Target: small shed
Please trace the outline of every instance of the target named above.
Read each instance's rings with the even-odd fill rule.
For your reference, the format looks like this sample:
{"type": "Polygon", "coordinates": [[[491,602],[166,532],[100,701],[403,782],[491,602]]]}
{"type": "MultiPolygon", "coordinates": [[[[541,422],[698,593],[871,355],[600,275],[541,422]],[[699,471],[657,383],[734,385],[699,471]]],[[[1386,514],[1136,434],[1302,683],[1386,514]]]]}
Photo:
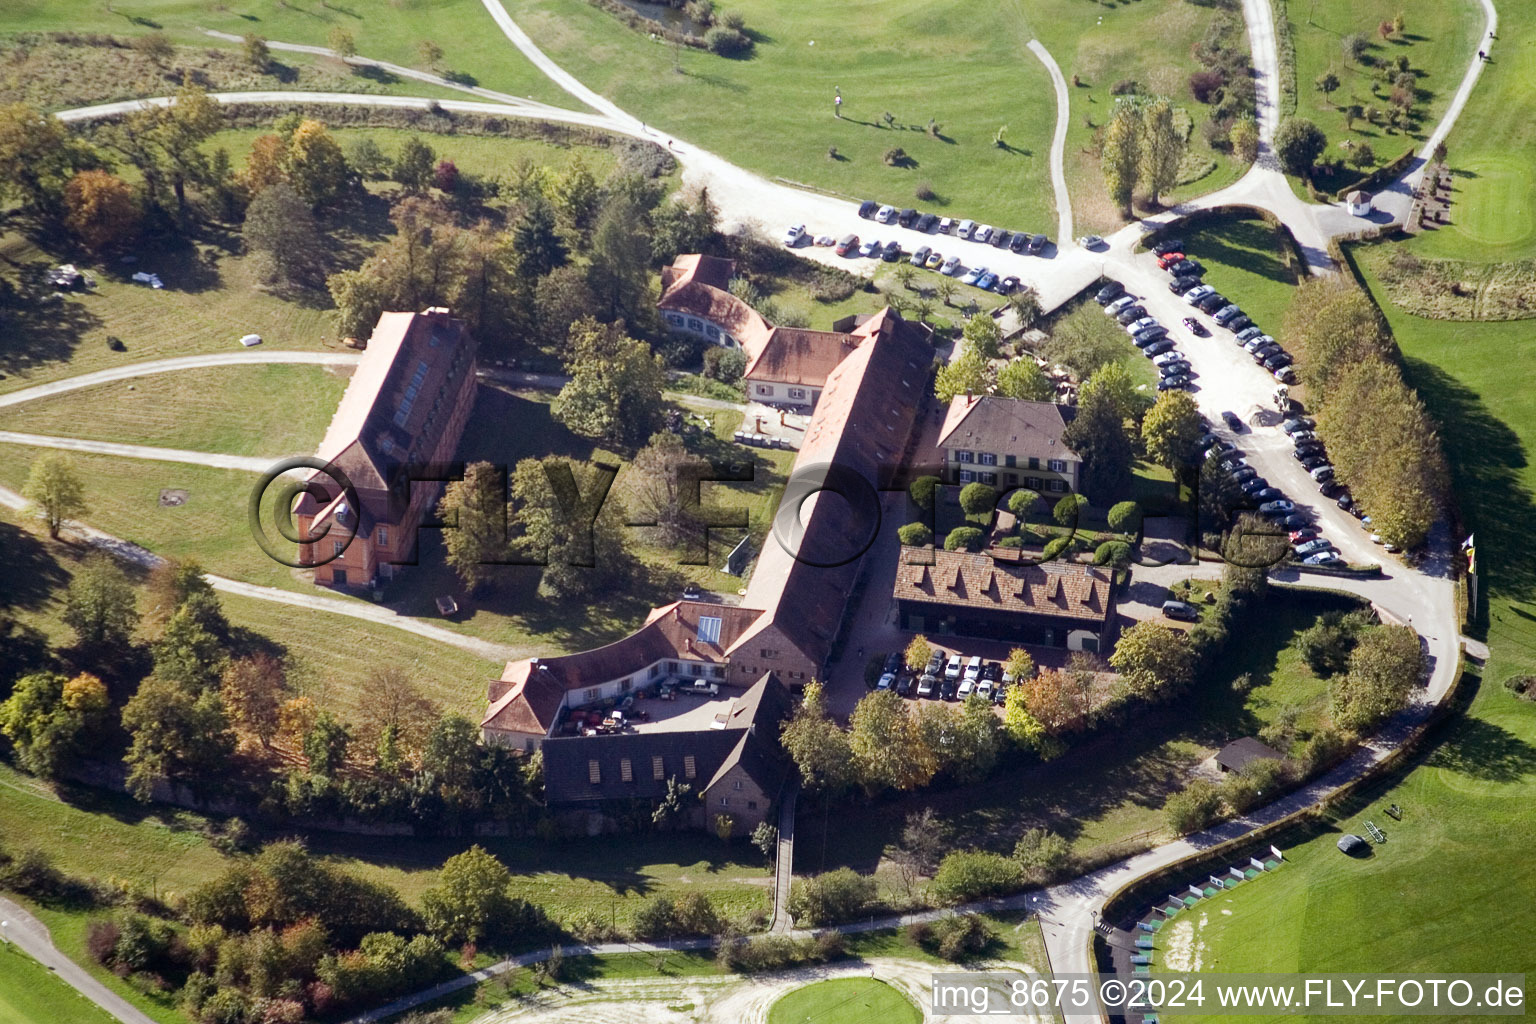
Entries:
{"type": "Polygon", "coordinates": [[[1368,216],[1373,210],[1372,197],[1367,193],[1360,190],[1353,190],[1346,197],[1346,209],[1353,216],[1368,216]]]}
{"type": "Polygon", "coordinates": [[[1251,762],[1262,759],[1283,760],[1284,755],[1253,737],[1246,737],[1231,742],[1219,750],[1215,759],[1218,766],[1223,772],[1239,772],[1251,762]]]}
{"type": "Polygon", "coordinates": [[[260,335],[252,333],[241,337],[240,344],[246,348],[257,346],[262,344],[262,339],[260,335]]]}

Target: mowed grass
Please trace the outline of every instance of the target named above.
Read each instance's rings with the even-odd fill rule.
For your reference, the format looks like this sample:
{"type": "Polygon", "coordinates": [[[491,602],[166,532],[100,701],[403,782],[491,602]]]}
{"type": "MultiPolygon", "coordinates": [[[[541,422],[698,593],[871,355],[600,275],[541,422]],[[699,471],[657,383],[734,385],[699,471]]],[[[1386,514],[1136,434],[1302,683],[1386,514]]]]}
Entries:
{"type": "MultiPolygon", "coordinates": [[[[60,378],[153,359],[239,350],[238,339],[246,333],[260,333],[267,347],[288,350],[319,350],[336,344],[332,311],[288,302],[262,290],[252,259],[211,249],[204,253],[187,250],[146,258],[131,266],[90,267],[98,282],[93,292],[74,294],[55,305],[44,306],[0,340],[0,392],[11,391],[60,378]],[[128,279],[139,269],[160,274],[167,287],[158,291],[128,279]],[[108,337],[117,337],[125,348],[120,353],[109,348],[108,337]]],[[[15,233],[0,235],[0,256],[14,273],[39,274],[60,260],[15,233]]]]}
{"type": "MultiPolygon", "coordinates": [[[[1204,933],[1207,968],[1226,971],[1354,970],[1398,973],[1473,971],[1528,972],[1536,967],[1536,921],[1517,911],[1536,890],[1536,866],[1527,855],[1536,834],[1529,808],[1536,791],[1536,706],[1513,698],[1501,683],[1512,674],[1536,671],[1536,566],[1526,541],[1536,519],[1535,476],[1526,453],[1536,441],[1536,399],[1510,367],[1529,330],[1523,323],[1455,323],[1417,319],[1386,303],[1382,306],[1405,357],[1407,377],[1442,425],[1460,510],[1474,534],[1484,575],[1486,624],[1470,631],[1485,638],[1492,654],[1484,670],[1467,681],[1471,699],[1408,769],[1383,781],[1351,801],[1328,827],[1287,850],[1288,869],[1232,893],[1231,916],[1211,914],[1204,933]],[[1341,832],[1363,833],[1366,818],[1385,830],[1388,838],[1365,860],[1346,858],[1333,847],[1341,832]],[[1382,809],[1396,802],[1405,813],[1402,823],[1393,822],[1382,809]]],[[[1365,271],[1379,302],[1385,293],[1365,271]]]]}
{"type": "MultiPolygon", "coordinates": [[[[741,13],[757,41],[753,57],[737,61],[652,41],[582,0],[508,0],[507,9],[540,47],[562,67],[636,116],[766,176],[802,183],[852,199],[871,198],[1030,231],[1052,231],[1055,224],[1047,155],[1055,116],[1054,93],[1043,65],[1024,46],[1032,36],[1018,5],[961,9],[914,0],[866,0],[820,5],[751,0],[729,6],[741,13]],[[906,166],[886,166],[883,154],[899,146],[911,160],[906,166]],[[939,198],[918,202],[915,189],[928,181],[939,198]],[[834,117],[834,89],[842,90],[842,119],[834,117]],[[1000,127],[1007,149],[992,143],[1000,127]],[[927,132],[930,119],[938,123],[938,138],[927,132]],[[885,127],[885,113],[893,114],[894,128],[885,127]]],[[[771,209],[762,211],[767,226],[777,230],[771,209]]]]}
{"type": "Polygon", "coordinates": [[[1257,219],[1225,216],[1196,226],[1186,226],[1176,233],[1185,241],[1184,251],[1207,268],[1204,280],[1243,309],[1248,316],[1268,333],[1274,334],[1279,329],[1293,297],[1296,277],[1281,258],[1282,246],[1289,244],[1280,231],[1257,219]]]}
{"type": "MultiPolygon", "coordinates": [[[[338,27],[352,33],[358,54],[426,71],[418,50],[421,40],[433,40],[445,54],[435,71],[464,74],[474,84],[564,107],[580,106],[525,59],[505,37],[478,0],[354,0],[348,3],[327,3],[322,0],[258,0],[217,4],[196,0],[133,0],[109,5],[55,2],[51,0],[12,0],[0,18],[0,31],[96,31],[128,36],[162,30],[180,44],[225,45],[203,33],[206,28],[238,35],[255,34],[274,41],[329,46],[329,34],[338,27]]],[[[286,62],[290,55],[274,52],[276,59],[286,62]]]]}
{"type": "Polygon", "coordinates": [[[111,1024],[114,1018],[92,1003],[45,967],[25,954],[14,943],[0,943],[0,1019],[10,1024],[56,1024],[67,1021],[73,1024],[111,1024]]]}
{"type": "MultiPolygon", "coordinates": [[[[805,874],[847,865],[868,873],[878,870],[885,848],[897,842],[907,814],[929,805],[944,824],[952,848],[982,847],[1008,853],[1023,830],[1041,825],[1065,836],[1077,856],[1096,861],[1111,853],[1167,840],[1162,809],[1166,796],[1183,785],[1196,765],[1230,740],[1253,735],[1290,705],[1298,708],[1301,734],[1323,722],[1327,683],[1314,677],[1289,646],[1296,632],[1311,626],[1324,611],[1357,607],[1352,598],[1273,587],[1264,607],[1243,621],[1220,659],[1220,666],[1174,705],[1135,713],[1134,727],[1109,727],[1090,738],[1081,738],[1062,758],[1043,764],[1026,763],[998,773],[980,784],[863,806],[838,808],[837,820],[810,801],[803,802],[797,829],[796,871],[805,874]],[[1233,690],[1233,681],[1250,672],[1259,684],[1244,694],[1233,690]]],[[[898,884],[893,872],[882,872],[887,885],[898,884]]]]}
{"type": "MultiPolygon", "coordinates": [[[[1369,143],[1381,163],[1394,158],[1423,138],[1442,115],[1481,43],[1477,38],[1484,20],[1477,0],[1361,0],[1348,4],[1315,3],[1310,0],[1290,0],[1287,11],[1296,52],[1296,115],[1313,120],[1331,139],[1329,155],[1347,159],[1349,152],[1338,144],[1345,139],[1369,143]],[[1391,83],[1378,83],[1373,76],[1377,66],[1395,61],[1406,55],[1417,78],[1418,100],[1425,132],[1414,136],[1360,119],[1350,131],[1341,111],[1353,103],[1386,111],[1390,106],[1391,83]],[[1371,65],[1361,65],[1345,57],[1342,47],[1343,38],[1356,33],[1368,38],[1371,65]],[[1383,41],[1377,27],[1402,13],[1406,30],[1383,41]],[[1330,70],[1340,80],[1340,87],[1329,96],[1314,87],[1317,78],[1330,70]]],[[[1485,88],[1486,77],[1478,86],[1479,91],[1485,88]]]]}
{"type": "Polygon", "coordinates": [[[922,1020],[922,1013],[906,996],[889,984],[872,978],[847,978],[820,981],[790,992],[773,1004],[768,1013],[768,1024],[804,1024],[813,1020],[817,1024],[867,1024],[871,1021],[881,1021],[890,1024],[916,1024],[922,1020]]]}
{"type": "Polygon", "coordinates": [[[1536,255],[1536,9],[1529,5],[1499,5],[1499,39],[1492,42],[1491,57],[1448,139],[1448,162],[1455,176],[1449,225],[1421,234],[1413,243],[1420,255],[1497,262],[1536,255]]]}
{"type": "Polygon", "coordinates": [[[94,386],[0,410],[0,429],[47,435],[166,447],[230,455],[282,457],[314,453],[343,393],[351,369],[298,365],[256,365],[178,371],[94,386]]]}
{"type": "Polygon", "coordinates": [[[1071,110],[1064,162],[1077,233],[1106,232],[1124,223],[1123,215],[1106,193],[1094,142],[1096,131],[1109,121],[1116,98],[1110,91],[1119,81],[1134,80],[1146,94],[1165,96],[1188,112],[1193,122],[1188,148],[1197,158],[1214,160],[1217,168],[1205,177],[1168,193],[1171,203],[1220,188],[1237,179],[1248,166],[1242,161],[1211,149],[1199,130],[1210,109],[1194,100],[1187,85],[1189,74],[1199,68],[1191,56],[1192,47],[1205,37],[1215,19],[1223,16],[1219,8],[1172,0],[1123,4],[1087,4],[1073,0],[1042,0],[1024,5],[1016,1],[1006,8],[1023,17],[1054,58],[1068,82],[1071,110]],[[1076,74],[1079,86],[1070,84],[1076,74]]]}

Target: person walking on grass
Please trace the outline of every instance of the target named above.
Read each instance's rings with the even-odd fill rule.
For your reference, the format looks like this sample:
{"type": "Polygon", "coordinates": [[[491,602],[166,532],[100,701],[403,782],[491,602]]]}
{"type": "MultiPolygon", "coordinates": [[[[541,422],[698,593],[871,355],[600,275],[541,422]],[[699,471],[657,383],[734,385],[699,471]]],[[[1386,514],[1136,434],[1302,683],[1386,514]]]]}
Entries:
{"type": "Polygon", "coordinates": [[[834,87],[834,111],[835,117],[841,119],[841,106],[843,101],[840,92],[840,87],[834,87]]]}

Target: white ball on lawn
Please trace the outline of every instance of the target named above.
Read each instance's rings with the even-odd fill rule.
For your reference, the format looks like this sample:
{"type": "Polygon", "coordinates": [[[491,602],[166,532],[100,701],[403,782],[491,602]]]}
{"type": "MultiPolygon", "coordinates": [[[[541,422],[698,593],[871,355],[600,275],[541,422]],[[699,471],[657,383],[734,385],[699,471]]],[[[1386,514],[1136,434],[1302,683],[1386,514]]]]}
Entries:
{"type": "Polygon", "coordinates": [[[816,41],[812,40],[808,42],[809,47],[810,46],[814,46],[816,41]]]}

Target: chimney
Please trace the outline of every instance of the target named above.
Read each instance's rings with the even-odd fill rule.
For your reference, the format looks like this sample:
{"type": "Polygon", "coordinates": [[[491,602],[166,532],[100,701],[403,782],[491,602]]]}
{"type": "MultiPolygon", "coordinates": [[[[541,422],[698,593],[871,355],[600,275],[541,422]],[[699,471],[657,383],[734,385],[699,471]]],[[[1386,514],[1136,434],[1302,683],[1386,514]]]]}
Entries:
{"type": "Polygon", "coordinates": [[[694,653],[694,639],[690,637],[686,639],[686,648],[689,653],[694,653]]]}
{"type": "Polygon", "coordinates": [[[674,621],[680,621],[680,608],[679,604],[674,606],[673,615],[674,621]]]}
{"type": "Polygon", "coordinates": [[[965,394],[966,400],[968,405],[974,401],[974,397],[972,389],[967,388],[965,394]]]}

